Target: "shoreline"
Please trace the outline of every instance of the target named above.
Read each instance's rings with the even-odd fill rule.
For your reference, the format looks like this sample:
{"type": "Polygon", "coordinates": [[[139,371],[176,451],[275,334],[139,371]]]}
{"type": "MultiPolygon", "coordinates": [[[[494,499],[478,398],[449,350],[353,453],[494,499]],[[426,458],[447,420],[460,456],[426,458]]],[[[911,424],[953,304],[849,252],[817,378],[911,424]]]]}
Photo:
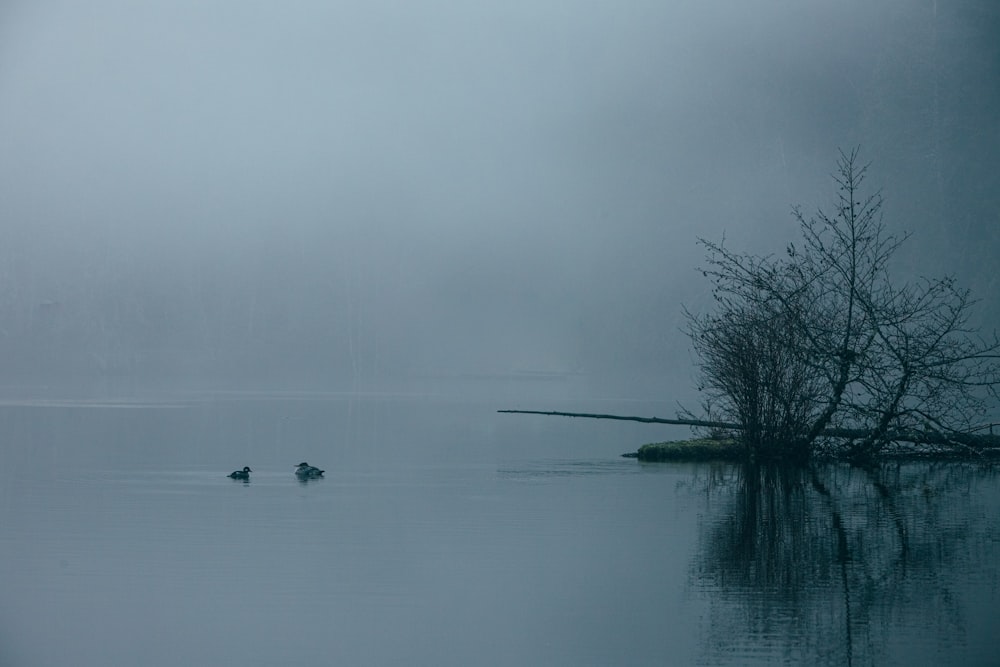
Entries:
{"type": "MultiPolygon", "coordinates": [[[[732,439],[692,438],[685,440],[669,441],[643,444],[637,451],[621,454],[626,458],[634,458],[641,462],[741,462],[747,459],[746,449],[737,441],[732,439]]],[[[991,463],[1000,460],[1000,447],[992,447],[979,450],[968,449],[964,451],[954,447],[944,448],[926,447],[921,449],[899,448],[886,451],[873,459],[873,463],[896,461],[925,461],[986,462],[991,463]]],[[[813,460],[834,462],[839,461],[849,462],[848,458],[827,452],[815,455],[813,460]]]]}

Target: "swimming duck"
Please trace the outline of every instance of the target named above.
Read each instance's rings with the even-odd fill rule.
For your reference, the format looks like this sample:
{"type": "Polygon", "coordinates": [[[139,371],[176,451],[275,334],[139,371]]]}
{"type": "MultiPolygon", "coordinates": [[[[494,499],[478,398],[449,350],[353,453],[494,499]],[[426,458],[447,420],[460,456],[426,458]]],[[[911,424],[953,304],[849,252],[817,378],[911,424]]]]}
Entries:
{"type": "Polygon", "coordinates": [[[310,479],[322,477],[325,471],[310,465],[306,462],[302,462],[296,466],[295,474],[301,479],[310,479]]]}
{"type": "Polygon", "coordinates": [[[242,471],[236,470],[227,476],[233,479],[244,480],[249,480],[249,473],[253,471],[247,466],[245,466],[242,471]]]}

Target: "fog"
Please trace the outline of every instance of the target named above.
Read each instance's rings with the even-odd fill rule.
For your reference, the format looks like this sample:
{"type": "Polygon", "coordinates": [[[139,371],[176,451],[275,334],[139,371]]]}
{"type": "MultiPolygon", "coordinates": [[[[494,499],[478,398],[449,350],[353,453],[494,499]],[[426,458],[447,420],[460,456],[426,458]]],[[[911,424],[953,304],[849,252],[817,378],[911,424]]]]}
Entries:
{"type": "Polygon", "coordinates": [[[873,485],[834,469],[831,494],[800,484],[768,515],[769,494],[723,479],[717,466],[640,464],[618,454],[679,435],[676,427],[496,414],[502,408],[660,415],[699,405],[683,313],[712,307],[699,236],[747,252],[778,253],[797,235],[791,206],[831,208],[837,152],[860,146],[891,233],[913,232],[893,267],[901,278],[952,273],[981,300],[975,322],[990,332],[1000,324],[1000,5],[995,0],[469,1],[0,0],[0,455],[5,473],[0,508],[0,664],[168,664],[404,664],[610,664],[819,662],[975,660],[991,651],[996,602],[996,480],[933,464],[873,485]],[[325,479],[299,483],[292,470],[303,459],[328,471],[325,479]],[[743,567],[776,555],[787,587],[773,587],[775,569],[743,567]],[[252,483],[225,477],[251,466],[252,483]]]}
{"type": "Polygon", "coordinates": [[[954,273],[983,300],[982,325],[997,326],[995,263],[1000,241],[1000,11],[991,0],[840,2],[424,2],[35,2],[8,0],[0,10],[0,367],[5,384],[115,383],[238,387],[419,388],[460,378],[578,378],[575,391],[691,401],[692,357],[684,334],[682,306],[708,308],[698,236],[756,252],[779,252],[796,233],[789,207],[829,206],[837,151],[860,145],[874,185],[884,188],[887,226],[914,235],[899,259],[907,273],[954,273]]]}

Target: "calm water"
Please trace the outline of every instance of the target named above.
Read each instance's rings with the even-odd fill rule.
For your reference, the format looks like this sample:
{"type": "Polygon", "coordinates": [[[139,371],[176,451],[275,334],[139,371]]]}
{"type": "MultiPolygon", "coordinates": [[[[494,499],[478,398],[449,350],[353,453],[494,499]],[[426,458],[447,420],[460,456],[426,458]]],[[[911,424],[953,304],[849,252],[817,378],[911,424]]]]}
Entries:
{"type": "MultiPolygon", "coordinates": [[[[1000,664],[1000,492],[995,471],[969,466],[896,465],[871,473],[832,466],[810,474],[706,465],[643,465],[617,454],[671,435],[648,426],[495,414],[496,403],[431,398],[229,394],[143,402],[7,401],[0,405],[0,665],[489,665],[1000,664]],[[327,469],[327,479],[300,484],[291,468],[302,459],[327,469]],[[245,464],[255,471],[249,484],[224,478],[245,464]]],[[[601,407],[650,414],[645,408],[601,407]]]]}

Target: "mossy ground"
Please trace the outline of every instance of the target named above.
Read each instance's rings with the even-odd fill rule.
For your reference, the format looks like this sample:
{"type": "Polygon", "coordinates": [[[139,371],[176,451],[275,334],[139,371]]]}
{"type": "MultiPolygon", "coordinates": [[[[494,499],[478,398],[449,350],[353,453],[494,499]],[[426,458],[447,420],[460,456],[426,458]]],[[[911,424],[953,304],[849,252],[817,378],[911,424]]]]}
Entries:
{"type": "Polygon", "coordinates": [[[685,440],[646,444],[640,447],[636,456],[640,461],[700,461],[723,460],[731,461],[740,460],[745,457],[745,449],[734,440],[729,439],[697,438],[685,440]]]}
{"type": "MultiPolygon", "coordinates": [[[[646,462],[660,462],[741,461],[747,459],[747,452],[739,442],[733,439],[705,438],[692,439],[645,444],[636,452],[623,455],[646,462]]],[[[908,448],[883,452],[879,460],[964,460],[981,462],[1000,460],[1000,446],[975,450],[950,448],[908,448]]],[[[828,454],[816,457],[828,460],[845,460],[843,456],[828,454]]]]}

